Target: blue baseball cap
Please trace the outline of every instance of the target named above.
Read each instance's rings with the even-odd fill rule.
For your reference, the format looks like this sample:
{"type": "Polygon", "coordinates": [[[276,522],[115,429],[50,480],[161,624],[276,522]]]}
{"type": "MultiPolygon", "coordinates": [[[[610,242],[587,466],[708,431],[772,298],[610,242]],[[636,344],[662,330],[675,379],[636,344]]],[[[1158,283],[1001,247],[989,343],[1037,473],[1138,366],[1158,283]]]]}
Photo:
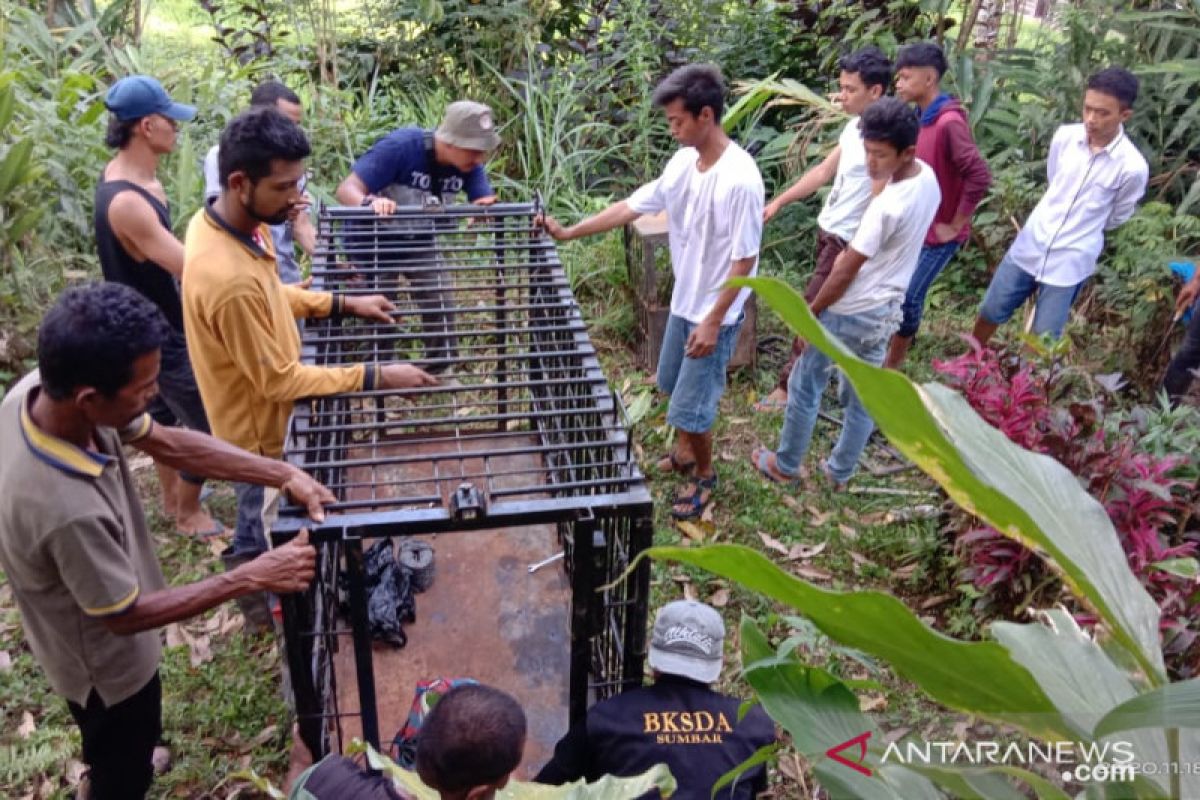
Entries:
{"type": "Polygon", "coordinates": [[[134,120],[153,114],[159,114],[178,121],[190,121],[196,116],[197,110],[194,106],[173,102],[160,82],[152,77],[141,75],[134,75],[120,79],[107,91],[104,102],[107,109],[123,122],[134,120]]]}

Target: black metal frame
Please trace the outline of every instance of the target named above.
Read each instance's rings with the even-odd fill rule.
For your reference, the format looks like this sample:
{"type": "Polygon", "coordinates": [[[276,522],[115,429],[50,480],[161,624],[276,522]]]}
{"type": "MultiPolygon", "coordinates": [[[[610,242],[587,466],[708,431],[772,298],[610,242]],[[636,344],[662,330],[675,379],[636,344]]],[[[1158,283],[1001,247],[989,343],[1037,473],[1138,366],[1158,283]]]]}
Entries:
{"type": "Polygon", "coordinates": [[[363,391],[297,402],[284,456],[322,481],[337,497],[324,524],[312,527],[299,507],[285,504],[271,533],[274,543],[284,542],[306,524],[319,553],[319,574],[308,592],[282,598],[286,652],[302,737],[317,757],[344,744],[342,719],[358,715],[365,740],[378,747],[379,735],[362,563],[364,539],[545,524],[556,524],[571,582],[570,718],[581,718],[590,702],[642,682],[650,566],[643,561],[623,580],[617,581],[653,539],[650,495],[632,452],[624,409],[606,382],[553,243],[534,229],[535,204],[499,204],[488,207],[404,208],[384,219],[366,209],[324,208],[319,216],[314,286],[348,294],[385,293],[397,303],[395,328],[348,318],[305,321],[302,343],[304,363],[325,366],[383,363],[413,356],[428,344],[427,317],[446,317],[454,353],[423,352],[425,363],[449,363],[458,369],[455,382],[434,388],[363,391]],[[353,647],[360,707],[356,712],[339,709],[333,654],[347,637],[353,647]],[[344,576],[350,628],[339,627],[339,575],[344,576]],[[469,484],[464,509],[442,502],[461,484],[469,484]],[[434,306],[426,282],[431,269],[453,278],[436,287],[434,306]],[[429,465],[433,476],[405,477],[393,473],[429,465]],[[540,466],[511,468],[504,460],[516,457],[540,466]]]}

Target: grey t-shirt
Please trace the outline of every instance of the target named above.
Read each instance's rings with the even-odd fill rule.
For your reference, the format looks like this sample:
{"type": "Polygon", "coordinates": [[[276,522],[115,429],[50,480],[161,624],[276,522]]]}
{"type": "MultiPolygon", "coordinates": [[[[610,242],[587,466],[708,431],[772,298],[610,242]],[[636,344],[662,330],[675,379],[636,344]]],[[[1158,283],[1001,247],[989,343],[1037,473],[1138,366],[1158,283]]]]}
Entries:
{"type": "Polygon", "coordinates": [[[146,685],[157,671],[161,654],[160,633],[156,629],[126,636],[111,633],[102,619],[126,611],[140,597],[166,587],[121,443],[145,436],[153,424],[145,413],[121,431],[99,427],[94,434],[98,450],[84,450],[42,431],[32,420],[27,410],[40,388],[37,370],[23,378],[0,403],[0,564],[11,585],[29,645],[55,692],[82,706],[94,688],[107,706],[125,700],[146,685]]]}

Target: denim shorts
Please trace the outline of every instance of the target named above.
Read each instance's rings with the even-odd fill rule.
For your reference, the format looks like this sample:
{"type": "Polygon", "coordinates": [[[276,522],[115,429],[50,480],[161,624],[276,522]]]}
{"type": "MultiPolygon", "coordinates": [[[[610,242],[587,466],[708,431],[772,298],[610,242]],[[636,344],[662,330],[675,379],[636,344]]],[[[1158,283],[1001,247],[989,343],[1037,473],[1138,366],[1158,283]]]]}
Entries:
{"type": "Polygon", "coordinates": [[[660,389],[671,396],[666,421],[675,428],[689,433],[702,434],[708,432],[715,422],[719,403],[726,385],[726,369],[733,352],[743,317],[733,324],[721,326],[716,347],[709,356],[702,358],[690,358],[685,355],[686,341],[697,325],[679,316],[671,315],[666,326],[658,363],[657,382],[660,389]]]}
{"type": "Polygon", "coordinates": [[[1037,336],[1048,332],[1055,338],[1060,337],[1068,319],[1071,306],[1085,282],[1066,287],[1052,286],[1038,282],[1036,278],[1023,270],[1006,255],[997,268],[987,289],[978,314],[986,321],[998,325],[1008,321],[1019,307],[1033,294],[1037,292],[1036,308],[1032,331],[1037,336]]]}

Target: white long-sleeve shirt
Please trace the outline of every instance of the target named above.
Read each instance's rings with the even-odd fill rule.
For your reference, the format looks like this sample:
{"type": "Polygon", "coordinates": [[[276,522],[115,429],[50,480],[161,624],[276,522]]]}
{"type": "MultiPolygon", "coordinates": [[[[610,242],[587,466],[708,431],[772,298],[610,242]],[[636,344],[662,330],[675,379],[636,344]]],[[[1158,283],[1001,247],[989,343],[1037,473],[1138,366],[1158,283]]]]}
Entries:
{"type": "Polygon", "coordinates": [[[1048,187],[1008,252],[1008,256],[1023,270],[1044,284],[1063,287],[1077,285],[1092,275],[1104,244],[1104,232],[1117,228],[1131,217],[1147,186],[1149,165],[1122,128],[1112,142],[1097,152],[1091,151],[1083,123],[1060,126],[1053,137],[1047,163],[1048,187]]]}

